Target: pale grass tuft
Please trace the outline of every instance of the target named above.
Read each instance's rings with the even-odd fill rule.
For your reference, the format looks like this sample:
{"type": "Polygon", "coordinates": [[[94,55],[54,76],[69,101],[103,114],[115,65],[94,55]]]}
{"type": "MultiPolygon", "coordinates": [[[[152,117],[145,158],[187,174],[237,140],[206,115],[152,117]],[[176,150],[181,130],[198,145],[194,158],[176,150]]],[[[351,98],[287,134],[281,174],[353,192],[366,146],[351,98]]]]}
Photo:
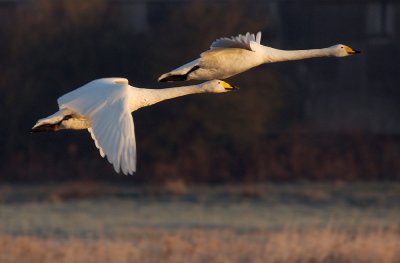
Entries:
{"type": "Polygon", "coordinates": [[[159,229],[137,229],[134,237],[128,239],[98,239],[94,240],[74,238],[69,239],[41,238],[30,236],[15,237],[7,235],[0,236],[0,263],[15,263],[19,262],[32,263],[48,263],[52,262],[65,263],[88,263],[169,262],[180,263],[191,262],[195,263],[208,262],[227,262],[282,263],[292,262],[305,263],[348,263],[352,262],[363,263],[400,263],[400,234],[399,229],[368,229],[348,232],[327,227],[323,229],[285,229],[271,232],[265,231],[246,232],[242,233],[232,230],[205,230],[199,229],[170,231],[159,229]]]}
{"type": "Polygon", "coordinates": [[[71,200],[94,198],[102,196],[116,192],[116,188],[100,182],[88,180],[81,180],[79,181],[74,181],[66,182],[62,184],[54,186],[49,192],[47,199],[50,201],[55,203],[60,202],[71,200]]]}
{"type": "Polygon", "coordinates": [[[183,179],[169,179],[164,182],[164,190],[168,193],[172,194],[181,195],[186,194],[188,191],[188,187],[186,183],[183,179]]]}

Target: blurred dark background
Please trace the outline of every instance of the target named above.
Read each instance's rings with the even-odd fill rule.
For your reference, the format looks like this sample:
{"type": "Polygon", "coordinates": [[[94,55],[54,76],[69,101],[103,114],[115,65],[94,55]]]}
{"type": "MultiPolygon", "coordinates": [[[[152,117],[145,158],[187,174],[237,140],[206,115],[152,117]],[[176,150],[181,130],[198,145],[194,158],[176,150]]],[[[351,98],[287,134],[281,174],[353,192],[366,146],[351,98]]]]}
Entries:
{"type": "Polygon", "coordinates": [[[134,0],[0,0],[0,142],[1,148],[0,181],[40,181],[74,179],[99,179],[141,182],[160,182],[169,179],[180,179],[186,182],[205,182],[209,183],[316,180],[400,180],[400,66],[400,3],[396,1],[348,1],[286,0],[262,1],[242,0],[234,1],[134,0]],[[116,175],[108,162],[101,158],[87,131],[67,131],[51,134],[30,134],[29,130],[37,120],[57,111],[57,97],[96,78],[117,76],[128,77],[132,86],[158,88],[183,85],[183,83],[165,84],[156,83],[158,76],[198,57],[216,38],[249,32],[263,31],[262,44],[283,49],[301,49],[326,47],[340,42],[362,51],[361,55],[342,59],[327,58],[265,65],[231,78],[227,81],[241,87],[237,93],[189,96],[161,103],[134,113],[138,154],[138,172],[132,177],[116,175]]]}

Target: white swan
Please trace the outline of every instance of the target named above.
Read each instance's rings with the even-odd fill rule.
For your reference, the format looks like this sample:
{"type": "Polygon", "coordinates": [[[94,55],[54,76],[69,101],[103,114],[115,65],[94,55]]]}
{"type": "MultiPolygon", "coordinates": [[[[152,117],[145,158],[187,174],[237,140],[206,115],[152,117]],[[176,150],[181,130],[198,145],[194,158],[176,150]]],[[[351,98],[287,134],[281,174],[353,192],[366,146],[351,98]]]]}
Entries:
{"type": "Polygon", "coordinates": [[[293,60],[298,60],[316,57],[343,57],[359,53],[359,51],[353,49],[348,46],[340,44],[326,48],[303,50],[282,50],[260,45],[261,37],[261,32],[258,32],[256,36],[253,34],[239,35],[235,37],[218,39],[212,43],[209,50],[202,53],[199,58],[167,73],[160,76],[158,81],[162,82],[169,81],[201,80],[220,79],[224,79],[245,71],[262,64],[269,63],[293,60]]]}
{"type": "Polygon", "coordinates": [[[124,78],[105,78],[92,81],[83,86],[64,95],[58,99],[59,110],[54,114],[39,120],[33,127],[31,132],[54,131],[65,129],[88,129],[102,157],[107,156],[108,161],[113,164],[115,171],[119,173],[120,169],[125,174],[133,174],[136,170],[136,146],[134,130],[134,125],[131,112],[138,110],[140,108],[154,104],[164,100],[195,93],[221,93],[233,90],[235,87],[223,81],[217,80],[210,81],[197,85],[160,89],[146,89],[133,87],[128,84],[128,80],[124,78]]]}

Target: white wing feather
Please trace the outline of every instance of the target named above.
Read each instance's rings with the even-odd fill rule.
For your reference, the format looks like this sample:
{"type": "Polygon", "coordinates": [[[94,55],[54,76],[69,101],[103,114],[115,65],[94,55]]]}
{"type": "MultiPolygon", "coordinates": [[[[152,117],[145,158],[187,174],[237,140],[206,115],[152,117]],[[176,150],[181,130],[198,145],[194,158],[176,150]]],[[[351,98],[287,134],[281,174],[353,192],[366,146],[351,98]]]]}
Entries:
{"type": "Polygon", "coordinates": [[[99,144],[95,136],[91,127],[89,128],[88,129],[89,133],[90,133],[92,138],[94,141],[96,148],[100,150],[99,151],[101,156],[102,157],[104,158],[105,156],[105,152],[104,154],[103,150],[99,144]]]}
{"type": "Polygon", "coordinates": [[[244,35],[239,34],[238,36],[233,36],[229,38],[226,37],[217,39],[211,44],[210,49],[221,48],[239,48],[246,49],[252,51],[250,44],[251,42],[255,42],[259,44],[260,44],[261,38],[261,32],[259,32],[255,35],[248,32],[244,35]]]}
{"type": "Polygon", "coordinates": [[[71,92],[66,94],[58,99],[60,109],[67,108],[76,112],[86,117],[91,121],[92,127],[88,129],[102,157],[107,156],[108,161],[113,164],[115,171],[119,172],[121,169],[124,174],[132,174],[136,169],[136,146],[133,119],[128,105],[129,93],[129,86],[126,84],[119,84],[121,79],[109,78],[93,81],[71,92]]]}
{"type": "Polygon", "coordinates": [[[120,172],[120,168],[124,174],[131,174],[135,171],[136,165],[136,145],[135,140],[133,119],[131,114],[122,101],[120,103],[116,103],[111,106],[99,111],[91,117],[92,125],[90,132],[97,142],[99,147],[100,153],[104,153],[110,163],[112,163],[116,172],[120,172]]]}

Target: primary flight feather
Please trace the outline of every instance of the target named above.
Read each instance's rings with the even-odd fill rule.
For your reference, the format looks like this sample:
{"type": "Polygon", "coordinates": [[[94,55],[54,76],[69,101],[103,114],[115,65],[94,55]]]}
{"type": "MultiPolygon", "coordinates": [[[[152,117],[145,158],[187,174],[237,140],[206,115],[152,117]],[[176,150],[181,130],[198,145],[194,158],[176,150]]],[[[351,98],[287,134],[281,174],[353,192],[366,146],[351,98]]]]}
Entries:
{"type": "Polygon", "coordinates": [[[195,85],[161,89],[153,89],[137,88],[129,85],[127,79],[123,78],[104,78],[92,81],[60,97],[58,100],[59,111],[45,118],[39,120],[33,127],[31,131],[34,132],[55,131],[67,129],[88,129],[102,157],[106,156],[109,162],[113,164],[115,171],[119,173],[121,171],[125,174],[133,174],[136,170],[136,145],[134,128],[134,124],[131,113],[143,107],[149,106],[164,100],[191,94],[200,93],[221,93],[233,90],[235,87],[221,80],[214,80],[195,85]]]}
{"type": "Polygon", "coordinates": [[[218,39],[212,43],[209,50],[201,53],[200,58],[194,60],[182,66],[167,73],[161,75],[158,80],[162,82],[177,81],[196,80],[225,79],[245,71],[262,64],[294,60],[299,60],[316,57],[343,57],[359,53],[359,51],[353,49],[348,46],[340,44],[326,48],[302,50],[283,50],[272,48],[267,46],[261,45],[261,32],[258,32],[256,35],[248,33],[244,35],[239,35],[234,37],[218,39]]]}

